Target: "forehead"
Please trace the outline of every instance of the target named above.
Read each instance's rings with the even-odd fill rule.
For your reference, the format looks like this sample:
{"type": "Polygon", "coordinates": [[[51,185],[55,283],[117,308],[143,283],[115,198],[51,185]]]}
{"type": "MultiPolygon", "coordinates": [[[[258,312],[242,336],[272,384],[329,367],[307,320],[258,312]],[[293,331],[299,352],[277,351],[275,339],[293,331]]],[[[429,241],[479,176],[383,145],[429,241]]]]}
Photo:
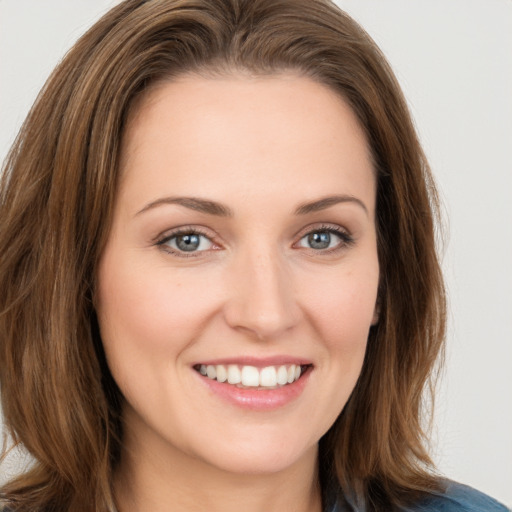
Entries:
{"type": "Polygon", "coordinates": [[[333,186],[341,186],[340,192],[374,195],[374,175],[372,161],[366,137],[354,113],[340,95],[326,86],[306,77],[290,73],[268,76],[231,75],[211,78],[195,75],[187,75],[159,84],[146,94],[133,108],[123,142],[121,188],[135,188],[138,195],[145,194],[149,199],[164,190],[197,196],[198,188],[224,197],[267,195],[272,189],[285,190],[291,197],[293,191],[304,194],[304,186],[313,194],[327,194],[333,186]]]}

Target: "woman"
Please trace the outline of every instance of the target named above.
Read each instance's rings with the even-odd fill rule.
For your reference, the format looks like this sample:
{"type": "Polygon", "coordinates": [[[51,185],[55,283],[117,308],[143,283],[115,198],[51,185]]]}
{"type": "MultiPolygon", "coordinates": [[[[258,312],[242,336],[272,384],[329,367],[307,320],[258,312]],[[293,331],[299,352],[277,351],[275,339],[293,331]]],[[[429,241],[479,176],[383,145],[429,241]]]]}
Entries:
{"type": "Polygon", "coordinates": [[[423,393],[443,346],[445,301],[433,234],[438,209],[435,188],[397,83],[375,44],[354,22],[327,1],[128,1],[114,8],[77,43],[47,83],[7,160],[1,190],[0,334],[2,406],[11,435],[35,457],[35,466],[2,489],[6,505],[13,510],[263,510],[451,510],[505,510],[501,505],[473,490],[439,479],[426,452],[421,424],[423,393]]]}

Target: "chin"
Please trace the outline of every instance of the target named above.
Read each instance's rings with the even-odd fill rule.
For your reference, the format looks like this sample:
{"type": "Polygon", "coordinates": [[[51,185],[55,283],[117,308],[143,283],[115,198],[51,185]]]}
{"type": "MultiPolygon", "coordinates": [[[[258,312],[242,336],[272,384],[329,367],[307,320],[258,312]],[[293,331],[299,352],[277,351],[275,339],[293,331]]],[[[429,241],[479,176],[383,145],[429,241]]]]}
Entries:
{"type": "Polygon", "coordinates": [[[318,443],[306,446],[305,443],[291,442],[289,436],[271,441],[267,438],[265,443],[261,443],[265,436],[260,434],[253,442],[250,438],[246,439],[232,440],[229,446],[222,446],[223,443],[212,443],[207,451],[201,458],[210,465],[230,473],[237,474],[257,475],[272,474],[283,472],[306,460],[316,460],[318,448],[318,443]]]}

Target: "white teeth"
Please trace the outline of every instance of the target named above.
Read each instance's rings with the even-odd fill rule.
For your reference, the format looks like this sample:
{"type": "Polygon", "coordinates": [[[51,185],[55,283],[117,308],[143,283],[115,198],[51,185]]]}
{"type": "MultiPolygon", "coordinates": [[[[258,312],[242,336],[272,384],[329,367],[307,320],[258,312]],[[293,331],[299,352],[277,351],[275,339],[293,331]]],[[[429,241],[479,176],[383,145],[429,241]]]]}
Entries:
{"type": "Polygon", "coordinates": [[[227,379],[229,384],[237,384],[241,382],[241,373],[238,367],[238,365],[229,365],[227,371],[227,379]]]}
{"type": "Polygon", "coordinates": [[[287,384],[288,382],[288,374],[286,366],[280,366],[277,372],[277,384],[282,385],[287,384]]]}
{"type": "Polygon", "coordinates": [[[266,387],[272,387],[276,386],[277,382],[277,373],[275,367],[271,366],[270,367],[266,367],[261,370],[259,377],[259,381],[261,386],[266,387]]]}
{"type": "Polygon", "coordinates": [[[217,378],[216,377],[216,368],[212,365],[208,365],[206,369],[206,373],[208,378],[213,379],[217,378]]]}
{"type": "Polygon", "coordinates": [[[224,365],[217,365],[216,368],[216,380],[219,382],[225,382],[227,379],[227,371],[224,365]]]}
{"type": "Polygon", "coordinates": [[[233,364],[229,365],[203,365],[195,368],[203,375],[210,379],[223,383],[227,381],[227,383],[246,387],[273,388],[293,383],[300,378],[302,371],[301,366],[293,364],[289,365],[269,366],[262,368],[258,368],[254,366],[241,366],[233,364]]]}
{"type": "Polygon", "coordinates": [[[257,368],[252,366],[243,366],[241,374],[241,381],[244,386],[253,387],[259,387],[259,372],[257,368]]]}
{"type": "Polygon", "coordinates": [[[295,377],[295,365],[291,365],[288,369],[287,377],[287,381],[288,383],[292,383],[294,381],[295,377]]]}

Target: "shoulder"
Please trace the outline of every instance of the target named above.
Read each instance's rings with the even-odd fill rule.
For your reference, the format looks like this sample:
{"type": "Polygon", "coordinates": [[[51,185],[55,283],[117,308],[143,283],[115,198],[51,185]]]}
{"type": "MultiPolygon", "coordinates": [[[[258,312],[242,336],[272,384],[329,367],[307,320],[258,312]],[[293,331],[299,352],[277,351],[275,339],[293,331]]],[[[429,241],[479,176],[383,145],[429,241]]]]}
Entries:
{"type": "Polygon", "coordinates": [[[508,512],[509,509],[491,497],[475,489],[465,485],[451,481],[444,481],[444,491],[433,493],[423,499],[413,507],[407,509],[403,512],[504,512],[508,512]]]}
{"type": "MultiPolygon", "coordinates": [[[[399,512],[512,512],[505,506],[489,496],[468,486],[448,480],[442,480],[441,485],[442,490],[423,495],[419,500],[407,506],[398,508],[399,512]]],[[[357,500],[350,500],[340,492],[335,498],[332,492],[330,496],[335,504],[330,505],[325,508],[326,512],[362,512],[367,509],[363,506],[361,507],[356,504],[357,500]]]]}

